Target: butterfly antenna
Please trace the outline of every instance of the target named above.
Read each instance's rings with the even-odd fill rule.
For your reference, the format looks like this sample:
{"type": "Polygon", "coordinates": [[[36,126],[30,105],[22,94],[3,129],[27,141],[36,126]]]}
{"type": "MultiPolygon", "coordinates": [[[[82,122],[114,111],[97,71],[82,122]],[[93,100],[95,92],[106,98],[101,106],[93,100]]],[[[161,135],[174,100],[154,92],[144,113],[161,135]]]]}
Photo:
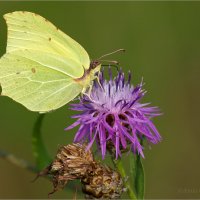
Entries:
{"type": "Polygon", "coordinates": [[[107,62],[115,65],[119,65],[119,62],[114,60],[103,60],[101,59],[98,61],[103,62],[107,62]]]}
{"type": "Polygon", "coordinates": [[[120,52],[125,52],[125,49],[119,49],[117,50],[116,50],[110,53],[105,54],[98,58],[97,60],[99,60],[110,55],[120,52]]]}

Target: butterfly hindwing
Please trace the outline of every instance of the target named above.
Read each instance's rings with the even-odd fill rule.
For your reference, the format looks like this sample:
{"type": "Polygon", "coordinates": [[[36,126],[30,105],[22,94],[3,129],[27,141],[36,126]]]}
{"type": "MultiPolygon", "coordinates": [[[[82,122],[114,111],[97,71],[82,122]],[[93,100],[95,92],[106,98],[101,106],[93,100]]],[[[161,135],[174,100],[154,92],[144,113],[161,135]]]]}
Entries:
{"type": "Polygon", "coordinates": [[[82,91],[82,87],[78,84],[69,76],[60,71],[52,69],[32,59],[25,57],[20,51],[16,51],[18,55],[14,53],[8,53],[3,56],[0,60],[0,81],[2,88],[2,95],[8,96],[18,102],[22,104],[30,110],[35,111],[42,112],[46,112],[57,109],[73,99],[82,91]]]}

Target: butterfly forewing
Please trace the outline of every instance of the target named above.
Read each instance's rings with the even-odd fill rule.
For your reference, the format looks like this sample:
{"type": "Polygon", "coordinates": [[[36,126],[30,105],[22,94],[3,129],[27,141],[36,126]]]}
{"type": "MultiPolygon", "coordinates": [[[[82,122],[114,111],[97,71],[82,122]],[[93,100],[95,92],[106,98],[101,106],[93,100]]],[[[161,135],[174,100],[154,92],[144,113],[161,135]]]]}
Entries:
{"type": "MultiPolygon", "coordinates": [[[[80,72],[84,66],[85,70],[89,68],[90,61],[87,53],[83,47],[74,40],[60,30],[56,27],[50,22],[44,18],[34,13],[18,11],[17,12],[9,13],[3,16],[5,19],[8,26],[8,33],[7,52],[9,52],[21,49],[33,49],[43,51],[49,53],[57,54],[66,58],[67,59],[69,58],[79,63],[81,67],[80,69],[76,70],[80,72]]],[[[76,67],[78,66],[73,66],[76,67]]]]}

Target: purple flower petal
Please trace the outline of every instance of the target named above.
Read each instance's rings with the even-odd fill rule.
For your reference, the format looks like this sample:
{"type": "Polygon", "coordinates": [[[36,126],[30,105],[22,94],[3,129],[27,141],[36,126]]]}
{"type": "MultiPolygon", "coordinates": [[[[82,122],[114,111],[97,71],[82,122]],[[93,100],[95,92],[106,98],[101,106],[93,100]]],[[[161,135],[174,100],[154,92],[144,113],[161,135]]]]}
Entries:
{"type": "Polygon", "coordinates": [[[72,129],[77,126],[81,123],[80,120],[78,120],[71,125],[64,129],[65,130],[67,131],[68,130],[72,129]]]}

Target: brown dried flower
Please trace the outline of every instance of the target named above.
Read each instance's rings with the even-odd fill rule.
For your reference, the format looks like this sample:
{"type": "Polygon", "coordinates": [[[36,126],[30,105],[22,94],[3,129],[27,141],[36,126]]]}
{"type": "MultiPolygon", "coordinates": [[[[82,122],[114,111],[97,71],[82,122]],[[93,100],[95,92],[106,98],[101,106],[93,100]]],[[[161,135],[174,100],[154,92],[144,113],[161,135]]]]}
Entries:
{"type": "Polygon", "coordinates": [[[92,154],[90,150],[86,150],[86,145],[83,145],[76,143],[64,146],[59,149],[55,159],[52,164],[42,171],[39,175],[51,175],[54,188],[54,190],[48,194],[52,194],[59,189],[63,189],[67,182],[76,179],[80,179],[83,185],[83,191],[86,195],[86,198],[92,199],[95,198],[99,198],[106,199],[104,198],[112,199],[119,198],[122,193],[124,189],[122,179],[118,172],[115,171],[110,168],[95,161],[92,154]]]}
{"type": "Polygon", "coordinates": [[[96,198],[107,199],[115,199],[120,197],[124,189],[123,186],[123,182],[121,176],[117,172],[106,166],[102,165],[96,163],[95,167],[93,170],[93,174],[85,177],[86,178],[82,179],[83,186],[83,190],[86,195],[86,198],[91,199],[96,198]]]}

